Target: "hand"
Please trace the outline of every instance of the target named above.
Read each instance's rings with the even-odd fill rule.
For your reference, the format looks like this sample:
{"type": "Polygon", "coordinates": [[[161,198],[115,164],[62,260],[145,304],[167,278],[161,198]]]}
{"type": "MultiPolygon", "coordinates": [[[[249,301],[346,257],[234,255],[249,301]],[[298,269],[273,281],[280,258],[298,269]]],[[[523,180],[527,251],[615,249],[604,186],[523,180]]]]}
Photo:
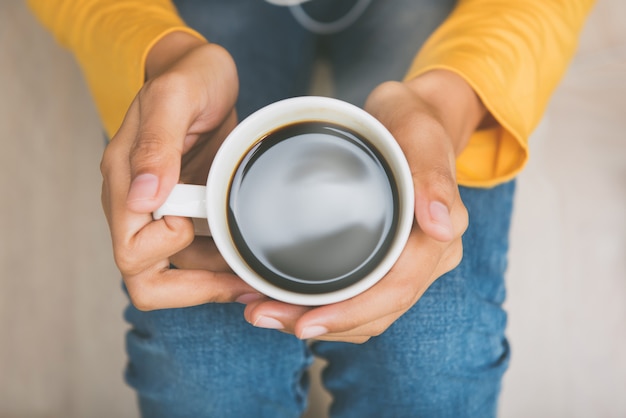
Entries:
{"type": "Polygon", "coordinates": [[[105,151],[101,165],[103,178],[102,203],[110,228],[115,260],[121,272],[133,304],[139,309],[145,310],[189,306],[209,302],[227,302],[256,292],[228,270],[209,238],[194,241],[193,227],[189,218],[167,217],[155,222],[150,214],[163,203],[179,179],[204,184],[210,162],[221,142],[237,122],[234,107],[238,91],[236,68],[229,54],[219,46],[208,44],[184,33],[176,32],[165,37],[152,48],[146,63],[147,81],[132,103],[120,128],[105,151]],[[183,268],[170,270],[170,261],[183,268]]]}
{"type": "Polygon", "coordinates": [[[413,306],[435,280],[458,265],[462,257],[462,236],[468,224],[468,215],[460,197],[455,177],[455,158],[465,146],[471,133],[485,116],[485,111],[477,96],[461,77],[444,70],[427,73],[407,83],[388,82],[373,91],[366,104],[366,109],[386,125],[397,140],[406,156],[412,171],[416,196],[415,223],[406,246],[398,261],[384,278],[369,290],[347,301],[315,308],[291,305],[263,298],[251,301],[246,307],[245,316],[250,323],[260,327],[280,329],[304,339],[311,338],[322,340],[362,343],[386,330],[392,323],[413,306]]]}

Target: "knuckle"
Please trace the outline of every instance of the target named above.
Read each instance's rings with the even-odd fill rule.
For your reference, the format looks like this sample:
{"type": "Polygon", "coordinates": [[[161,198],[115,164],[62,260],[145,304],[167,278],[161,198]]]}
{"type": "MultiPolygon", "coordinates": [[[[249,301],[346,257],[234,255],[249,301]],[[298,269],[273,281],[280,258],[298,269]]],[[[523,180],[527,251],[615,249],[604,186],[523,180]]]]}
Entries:
{"type": "Polygon", "coordinates": [[[426,181],[426,186],[434,196],[443,199],[447,202],[453,201],[458,189],[458,187],[451,170],[450,167],[442,165],[436,165],[430,169],[426,181]]]}
{"type": "Polygon", "coordinates": [[[131,252],[137,257],[141,257],[144,261],[151,260],[155,260],[156,254],[164,254],[169,257],[182,251],[189,247],[195,241],[195,235],[192,222],[188,218],[180,217],[166,217],[162,220],[151,222],[149,233],[139,233],[134,238],[133,244],[134,250],[131,252]]]}
{"type": "MultiPolygon", "coordinates": [[[[188,218],[178,217],[174,217],[171,219],[166,219],[168,226],[167,232],[168,232],[167,240],[172,243],[172,247],[181,250],[190,246],[196,238],[193,223],[188,218]]],[[[147,245],[153,245],[151,242],[147,245]]]]}
{"type": "Polygon", "coordinates": [[[459,218],[460,218],[458,222],[455,224],[460,225],[461,225],[461,229],[460,233],[461,237],[467,230],[469,226],[469,213],[467,209],[464,205],[461,205],[462,207],[460,211],[459,218]]]}
{"type": "Polygon", "coordinates": [[[113,168],[114,164],[118,161],[118,147],[116,142],[110,142],[104,150],[100,163],[100,171],[102,176],[105,177],[110,173],[113,168]]]}
{"type": "Polygon", "coordinates": [[[148,298],[140,293],[131,294],[129,291],[130,300],[134,307],[140,311],[146,312],[154,310],[155,308],[148,298]]]}
{"type": "Polygon", "coordinates": [[[114,245],[113,251],[113,255],[115,263],[123,276],[133,276],[137,275],[141,272],[141,268],[135,255],[135,251],[125,246],[114,245]]]}
{"type": "Polygon", "coordinates": [[[155,307],[152,298],[149,293],[147,287],[143,283],[141,279],[137,277],[127,278],[126,277],[125,281],[129,296],[131,302],[135,308],[141,311],[150,311],[155,309],[155,307]]]}
{"type": "Polygon", "coordinates": [[[206,300],[207,303],[222,303],[231,302],[233,299],[233,294],[229,291],[225,289],[214,289],[211,294],[207,295],[206,300]]]}
{"type": "Polygon", "coordinates": [[[447,138],[448,135],[442,122],[441,119],[431,112],[426,112],[423,111],[419,112],[414,112],[415,117],[414,121],[415,125],[420,127],[420,128],[425,134],[425,138],[428,138],[434,141],[440,141],[441,138],[447,138]]]}
{"type": "Polygon", "coordinates": [[[370,333],[370,337],[377,337],[381,335],[387,330],[388,326],[386,325],[379,324],[375,324],[371,330],[370,333]]]}
{"type": "Polygon", "coordinates": [[[453,257],[453,261],[454,267],[457,267],[461,262],[463,258],[464,253],[463,249],[463,245],[461,240],[458,240],[458,243],[455,245],[455,249],[453,257]]]}
{"type": "Polygon", "coordinates": [[[462,240],[458,239],[451,245],[448,252],[447,261],[447,272],[457,267],[461,262],[463,258],[463,247],[462,240]]]}
{"type": "Polygon", "coordinates": [[[107,147],[103,153],[99,166],[102,177],[105,177],[109,171],[110,167],[110,160],[111,162],[109,147],[107,147]]]}
{"type": "Polygon", "coordinates": [[[424,150],[434,150],[441,151],[450,149],[447,144],[449,140],[449,136],[441,120],[429,110],[422,108],[414,108],[411,112],[407,114],[405,123],[404,123],[401,131],[413,138],[420,144],[419,152],[424,152],[424,150]]]}
{"type": "Polygon", "coordinates": [[[118,249],[114,249],[113,254],[115,263],[120,271],[124,275],[129,275],[135,273],[134,268],[135,264],[134,259],[128,255],[127,251],[122,251],[118,249]]]}
{"type": "Polygon", "coordinates": [[[135,170],[160,165],[169,157],[169,153],[174,150],[168,138],[170,137],[166,132],[145,131],[140,133],[137,139],[134,143],[130,151],[130,157],[131,165],[135,170]]]}
{"type": "Polygon", "coordinates": [[[404,291],[399,294],[395,302],[395,304],[397,311],[404,312],[412,307],[415,302],[415,298],[412,292],[404,291]]]}
{"type": "Polygon", "coordinates": [[[462,206],[461,215],[461,220],[460,222],[462,226],[463,224],[463,231],[461,232],[465,233],[465,232],[469,226],[469,213],[465,205],[460,205],[462,206]]]}
{"type": "Polygon", "coordinates": [[[157,97],[163,97],[164,94],[168,95],[173,92],[177,93],[186,92],[189,84],[188,77],[176,70],[171,69],[147,81],[143,88],[139,91],[138,96],[140,103],[149,103],[152,98],[157,97]]]}

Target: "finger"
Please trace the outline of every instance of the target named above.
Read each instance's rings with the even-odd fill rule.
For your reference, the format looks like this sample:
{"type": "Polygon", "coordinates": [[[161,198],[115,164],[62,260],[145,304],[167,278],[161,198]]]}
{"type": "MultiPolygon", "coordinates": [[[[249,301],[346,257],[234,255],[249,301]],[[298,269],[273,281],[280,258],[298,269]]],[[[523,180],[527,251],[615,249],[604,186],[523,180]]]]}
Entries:
{"type": "MultiPolygon", "coordinates": [[[[275,329],[292,334],[296,334],[296,326],[298,319],[308,312],[316,308],[313,307],[292,305],[280,302],[264,297],[259,297],[252,300],[247,305],[244,315],[247,321],[254,326],[269,329],[275,329]]],[[[399,313],[394,313],[377,320],[344,332],[336,333],[331,333],[325,330],[321,335],[315,331],[309,329],[308,332],[314,331],[316,334],[313,338],[320,340],[337,341],[345,341],[356,342],[360,340],[364,341],[372,336],[380,334],[394,321],[399,317],[399,313]]],[[[297,335],[302,339],[309,339],[311,337],[304,335],[297,335]]]]}
{"type": "Polygon", "coordinates": [[[146,311],[160,309],[188,307],[206,303],[222,303],[233,302],[242,296],[258,293],[234,274],[213,272],[202,270],[186,270],[170,269],[166,266],[157,266],[154,270],[141,273],[135,276],[125,277],[125,282],[131,301],[137,309],[146,311]]]}
{"type": "Polygon", "coordinates": [[[467,226],[467,214],[459,196],[457,184],[452,170],[442,165],[418,172],[414,176],[415,198],[415,211],[416,219],[421,229],[431,237],[443,242],[449,242],[458,237],[464,232],[467,226]]]}
{"type": "Polygon", "coordinates": [[[133,211],[140,213],[150,213],[163,203],[173,187],[178,181],[184,144],[192,119],[195,115],[189,110],[188,97],[184,92],[179,92],[171,86],[163,86],[159,84],[168,83],[161,77],[140,92],[134,105],[139,108],[140,117],[138,131],[133,140],[129,153],[129,161],[131,181],[126,201],[128,208],[133,211]],[[159,95],[167,95],[167,100],[163,100],[159,95]]]}
{"type": "Polygon", "coordinates": [[[295,305],[285,303],[267,298],[262,298],[254,300],[247,304],[244,314],[245,319],[251,324],[259,328],[276,329],[293,334],[297,322],[300,317],[313,308],[311,307],[295,305]]]}
{"type": "Polygon", "coordinates": [[[202,184],[206,183],[209,169],[219,148],[226,137],[237,124],[237,118],[236,111],[233,109],[225,118],[222,124],[214,130],[205,134],[199,135],[195,138],[195,145],[185,152],[182,161],[182,170],[180,176],[181,183],[196,184],[202,184]]]}
{"type": "Polygon", "coordinates": [[[245,314],[246,320],[257,327],[277,329],[293,334],[302,339],[311,339],[360,343],[367,341],[370,337],[379,335],[404,313],[413,306],[431,284],[439,277],[457,266],[462,256],[462,244],[460,238],[448,245],[432,239],[415,227],[404,252],[390,273],[373,288],[366,292],[347,301],[331,305],[316,308],[291,305],[268,299],[256,299],[246,307],[245,314]],[[422,258],[414,258],[417,250],[422,258]]]}
{"type": "Polygon", "coordinates": [[[394,322],[401,316],[401,313],[393,313],[374,321],[343,332],[326,332],[322,329],[308,328],[301,333],[296,335],[301,339],[312,339],[320,341],[329,341],[348,342],[361,344],[373,337],[381,335],[394,322]]]}
{"type": "MultiPolygon", "coordinates": [[[[153,223],[151,214],[142,214],[126,210],[126,199],[129,176],[122,163],[121,169],[111,169],[106,166],[103,170],[103,183],[102,198],[106,216],[110,226],[115,260],[122,274],[134,274],[147,268],[154,262],[165,258],[182,250],[192,242],[194,233],[192,224],[189,219],[177,217],[166,217],[153,223]]],[[[107,155],[103,161],[107,158],[115,159],[118,145],[111,144],[107,151],[107,155]]]]}
{"type": "Polygon", "coordinates": [[[181,59],[166,72],[146,83],[135,100],[140,116],[139,124],[130,151],[131,186],[128,194],[127,203],[130,210],[142,213],[152,212],[162,204],[179,178],[182,154],[191,148],[201,133],[210,131],[219,126],[233,108],[237,92],[236,68],[232,59],[224,49],[214,44],[197,47],[181,59]]]}
{"type": "MultiPolygon", "coordinates": [[[[161,220],[150,222],[136,233],[125,238],[116,240],[114,248],[114,257],[117,265],[123,276],[135,275],[147,270],[151,270],[153,266],[162,264],[169,266],[168,260],[171,255],[179,252],[188,247],[194,241],[194,232],[192,223],[189,219],[180,217],[165,217],[161,220]]],[[[118,227],[123,229],[124,225],[120,220],[118,227]]]]}
{"type": "Polygon", "coordinates": [[[427,104],[423,102],[409,89],[401,83],[390,82],[382,85],[373,92],[366,105],[371,113],[383,122],[398,142],[406,157],[412,172],[415,191],[415,214],[420,228],[431,237],[440,241],[449,242],[459,235],[459,231],[465,230],[465,225],[455,225],[452,213],[460,203],[455,171],[455,151],[451,140],[440,119],[427,104]],[[395,103],[392,109],[384,103],[395,103]]]}
{"type": "Polygon", "coordinates": [[[172,264],[182,269],[198,269],[225,272],[231,272],[230,268],[219,252],[212,238],[203,236],[201,237],[195,237],[194,241],[187,247],[170,258],[172,264]]]}
{"type": "Polygon", "coordinates": [[[331,334],[350,333],[366,325],[370,327],[367,335],[377,335],[383,331],[396,319],[413,306],[439,275],[438,269],[441,257],[446,251],[446,245],[429,237],[418,230],[414,229],[404,250],[397,262],[387,275],[371,289],[346,301],[331,305],[320,307],[304,314],[297,322],[294,333],[302,338],[315,338],[313,331],[319,326],[326,328],[325,334],[331,334]]]}
{"type": "Polygon", "coordinates": [[[453,209],[459,210],[457,207],[460,201],[456,179],[453,149],[442,126],[437,119],[428,114],[423,113],[412,117],[398,134],[399,141],[410,143],[405,154],[412,170],[415,193],[415,210],[416,218],[421,229],[432,238],[445,242],[451,241],[458,236],[459,230],[465,228],[454,224],[451,214],[453,209]],[[402,136],[407,135],[407,140],[402,136]]]}
{"type": "Polygon", "coordinates": [[[246,308],[245,316],[250,323],[260,325],[259,317],[274,319],[282,325],[282,329],[289,330],[302,339],[314,338],[320,335],[347,333],[366,324],[373,324],[381,318],[398,317],[411,307],[432,281],[431,277],[439,261],[436,257],[417,260],[413,257],[417,248],[428,254],[425,245],[435,246],[437,252],[441,253],[442,244],[429,238],[415,227],[402,255],[389,273],[371,289],[346,301],[330,305],[315,308],[295,306],[273,301],[260,301],[246,308]],[[418,278],[427,278],[421,283],[418,278]]]}
{"type": "MultiPolygon", "coordinates": [[[[355,343],[363,343],[372,337],[381,335],[401,316],[414,306],[434,281],[442,275],[448,272],[459,264],[462,254],[462,247],[461,240],[457,239],[454,244],[447,247],[428,278],[422,281],[421,285],[412,289],[406,289],[407,292],[414,292],[412,298],[406,299],[395,298],[390,291],[389,296],[380,294],[381,300],[398,304],[398,309],[388,309],[389,313],[372,319],[362,318],[358,321],[353,323],[348,322],[342,325],[334,324],[318,326],[325,319],[311,319],[314,314],[318,314],[317,310],[307,314],[310,318],[303,318],[292,333],[303,339],[313,338],[317,340],[350,342],[355,343]],[[307,324],[303,321],[312,321],[307,324]]],[[[376,305],[376,300],[363,300],[358,303],[367,303],[370,308],[376,305]]],[[[327,317],[332,317],[334,313],[326,313],[327,317]]],[[[344,316],[351,313],[344,312],[344,316]]],[[[417,276],[412,279],[417,281],[417,276]]]]}
{"type": "Polygon", "coordinates": [[[126,209],[126,199],[130,178],[128,167],[128,160],[123,158],[119,158],[120,154],[124,155],[123,147],[118,143],[111,142],[105,150],[101,165],[102,176],[103,178],[101,199],[103,208],[110,230],[114,249],[119,245],[126,245],[131,238],[146,225],[152,221],[151,214],[131,212],[126,209]]]}
{"type": "MultiPolygon", "coordinates": [[[[387,315],[362,324],[353,328],[338,332],[324,332],[318,335],[313,333],[320,331],[314,328],[312,329],[303,330],[299,335],[297,331],[291,331],[302,339],[313,338],[317,340],[332,341],[339,341],[357,343],[364,343],[372,337],[379,336],[384,332],[401,316],[409,309],[411,309],[413,305],[405,309],[394,311],[387,315]]],[[[426,281],[423,291],[416,293],[415,296],[418,300],[430,285],[439,277],[451,270],[459,264],[462,254],[462,246],[460,238],[452,245],[447,248],[433,272],[430,279],[426,281]]]]}

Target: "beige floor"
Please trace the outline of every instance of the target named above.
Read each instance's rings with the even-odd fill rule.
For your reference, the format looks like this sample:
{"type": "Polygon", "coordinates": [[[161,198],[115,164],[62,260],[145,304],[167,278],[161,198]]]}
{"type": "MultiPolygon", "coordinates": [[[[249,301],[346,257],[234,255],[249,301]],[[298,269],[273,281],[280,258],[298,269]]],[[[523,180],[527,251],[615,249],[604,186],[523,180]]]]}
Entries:
{"type": "MultiPolygon", "coordinates": [[[[132,392],[121,382],[124,359],[122,310],[124,305],[117,274],[111,260],[107,229],[99,208],[99,159],[103,144],[98,119],[75,64],[29,16],[20,0],[2,0],[0,7],[0,138],[3,148],[0,154],[0,417],[48,418],[137,417],[132,392]]],[[[513,231],[509,283],[510,336],[514,360],[505,381],[501,417],[626,417],[626,219],[626,24],[626,3],[622,0],[600,0],[583,36],[580,51],[534,137],[532,162],[520,179],[513,231]]],[[[322,417],[317,409],[309,416],[322,417]]]]}

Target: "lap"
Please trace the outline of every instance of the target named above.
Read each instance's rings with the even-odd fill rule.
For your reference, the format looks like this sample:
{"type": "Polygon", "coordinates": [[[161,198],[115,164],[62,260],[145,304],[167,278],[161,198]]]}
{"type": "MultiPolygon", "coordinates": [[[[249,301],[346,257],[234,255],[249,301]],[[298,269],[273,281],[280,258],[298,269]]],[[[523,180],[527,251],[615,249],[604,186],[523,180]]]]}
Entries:
{"type": "MultiPolygon", "coordinates": [[[[505,335],[506,315],[502,307],[505,295],[504,278],[514,182],[491,189],[462,189],[462,196],[470,214],[470,225],[464,237],[464,258],[459,267],[437,280],[414,307],[391,326],[386,332],[362,345],[324,342],[313,343],[311,350],[329,361],[324,374],[324,384],[333,396],[333,417],[402,417],[407,416],[494,417],[501,378],[508,364],[509,352],[505,335]]],[[[133,326],[127,337],[129,359],[127,379],[138,391],[144,415],[149,417],[218,416],[299,416],[304,409],[308,384],[306,370],[312,359],[309,346],[293,337],[276,331],[254,328],[243,320],[241,305],[227,304],[151,312],[140,312],[129,306],[125,317],[133,326]]]]}

